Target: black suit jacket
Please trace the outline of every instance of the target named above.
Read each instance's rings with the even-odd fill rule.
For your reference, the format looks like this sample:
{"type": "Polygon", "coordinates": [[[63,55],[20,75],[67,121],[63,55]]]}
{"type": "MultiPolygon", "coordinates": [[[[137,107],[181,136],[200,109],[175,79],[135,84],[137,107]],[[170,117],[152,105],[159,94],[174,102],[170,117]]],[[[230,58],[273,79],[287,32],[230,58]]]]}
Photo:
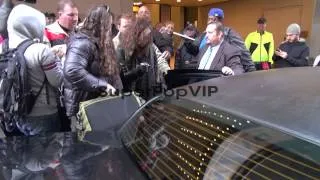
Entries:
{"type": "MultiPolygon", "coordinates": [[[[220,46],[217,52],[211,65],[210,70],[219,70],[221,71],[224,66],[230,67],[233,71],[234,71],[235,75],[242,74],[244,71],[243,67],[240,61],[241,53],[240,49],[230,45],[227,41],[224,40],[220,46]]],[[[207,44],[206,47],[202,48],[197,57],[198,57],[198,62],[197,69],[203,56],[207,50],[209,46],[207,44]]]]}

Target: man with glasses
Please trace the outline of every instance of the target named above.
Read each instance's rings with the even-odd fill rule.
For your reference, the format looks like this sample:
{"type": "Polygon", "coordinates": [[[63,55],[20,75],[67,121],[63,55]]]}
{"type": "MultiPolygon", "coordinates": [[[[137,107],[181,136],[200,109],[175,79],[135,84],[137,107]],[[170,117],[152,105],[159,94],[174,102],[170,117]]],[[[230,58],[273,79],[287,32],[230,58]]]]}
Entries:
{"type": "Polygon", "coordinates": [[[301,28],[298,24],[294,23],[289,25],[286,32],[286,41],[282,43],[279,47],[275,52],[274,59],[276,68],[292,67],[307,66],[308,66],[308,58],[310,51],[304,40],[300,39],[301,28]]]}

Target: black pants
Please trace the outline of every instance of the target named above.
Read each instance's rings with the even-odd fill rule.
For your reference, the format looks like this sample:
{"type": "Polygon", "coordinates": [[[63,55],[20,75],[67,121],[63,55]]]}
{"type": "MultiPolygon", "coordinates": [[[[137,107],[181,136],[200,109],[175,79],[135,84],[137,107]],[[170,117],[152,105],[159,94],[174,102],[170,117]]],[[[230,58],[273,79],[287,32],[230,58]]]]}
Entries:
{"type": "Polygon", "coordinates": [[[66,114],[66,110],[65,107],[58,106],[58,111],[61,127],[61,131],[63,132],[67,132],[71,131],[71,121],[66,114]]]}

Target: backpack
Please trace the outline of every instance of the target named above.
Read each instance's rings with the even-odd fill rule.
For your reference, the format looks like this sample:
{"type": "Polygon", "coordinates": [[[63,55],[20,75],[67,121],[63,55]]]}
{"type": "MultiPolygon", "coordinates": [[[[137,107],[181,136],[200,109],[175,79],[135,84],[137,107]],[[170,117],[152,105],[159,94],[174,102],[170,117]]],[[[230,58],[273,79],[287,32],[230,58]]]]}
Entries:
{"type": "Polygon", "coordinates": [[[16,127],[18,122],[22,122],[26,115],[30,113],[34,105],[36,100],[43,88],[44,82],[39,92],[35,95],[32,93],[31,88],[28,82],[28,78],[27,65],[26,60],[24,54],[27,48],[36,42],[29,40],[25,40],[14,49],[10,49],[0,55],[0,120],[5,129],[4,130],[8,132],[12,132],[16,127]]]}

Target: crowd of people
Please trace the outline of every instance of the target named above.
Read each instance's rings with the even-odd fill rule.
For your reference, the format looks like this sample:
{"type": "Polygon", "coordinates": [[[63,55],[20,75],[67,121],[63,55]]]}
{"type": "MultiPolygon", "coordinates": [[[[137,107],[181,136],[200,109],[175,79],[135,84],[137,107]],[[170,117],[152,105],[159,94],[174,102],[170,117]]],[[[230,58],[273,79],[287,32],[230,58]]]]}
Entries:
{"type": "Polygon", "coordinates": [[[28,48],[24,54],[28,68],[28,81],[34,92],[40,93],[32,110],[18,127],[24,135],[34,135],[48,132],[81,130],[81,123],[77,116],[80,102],[95,98],[107,93],[124,92],[137,92],[142,99],[146,101],[155,96],[154,87],[165,87],[164,77],[170,69],[169,62],[175,56],[175,69],[191,69],[218,70],[227,75],[236,75],[257,70],[265,70],[276,67],[306,66],[309,53],[309,49],[299,37],[301,31],[298,24],[292,24],[288,27],[286,40],[274,52],[274,44],[272,34],[266,31],[266,18],[259,18],[257,31],[250,33],[244,41],[236,31],[223,25],[224,15],[223,9],[211,8],[208,14],[208,24],[204,33],[200,33],[194,25],[188,24],[181,33],[196,40],[183,38],[176,52],[173,47],[173,37],[174,23],[170,21],[160,23],[153,27],[151,23],[151,11],[145,6],[141,6],[137,14],[129,13],[123,13],[117,19],[108,5],[99,5],[91,9],[83,21],[79,23],[79,14],[77,6],[73,0],[59,0],[56,20],[47,26],[45,14],[29,6],[21,4],[14,6],[11,1],[3,0],[2,8],[7,16],[1,16],[1,41],[0,53],[19,46],[25,40],[38,40],[28,48]]]}
{"type": "Polygon", "coordinates": [[[309,48],[306,44],[305,39],[300,37],[301,29],[299,25],[295,23],[290,24],[285,32],[286,36],[284,40],[276,50],[275,48],[273,34],[266,30],[267,18],[262,17],[257,20],[257,30],[248,34],[244,41],[241,37],[234,29],[223,25],[224,13],[222,9],[216,8],[211,8],[208,14],[208,23],[206,31],[200,34],[196,28],[192,25],[187,25],[183,31],[183,34],[195,39],[194,41],[187,39],[183,40],[178,49],[176,55],[175,68],[202,69],[221,70],[225,73],[236,74],[240,72],[249,72],[257,70],[267,70],[273,68],[308,66],[309,48]],[[240,60],[243,70],[240,70],[238,65],[240,60]],[[218,66],[219,62],[227,66],[225,67],[218,66]],[[224,48],[226,44],[228,48],[224,48]]]}

